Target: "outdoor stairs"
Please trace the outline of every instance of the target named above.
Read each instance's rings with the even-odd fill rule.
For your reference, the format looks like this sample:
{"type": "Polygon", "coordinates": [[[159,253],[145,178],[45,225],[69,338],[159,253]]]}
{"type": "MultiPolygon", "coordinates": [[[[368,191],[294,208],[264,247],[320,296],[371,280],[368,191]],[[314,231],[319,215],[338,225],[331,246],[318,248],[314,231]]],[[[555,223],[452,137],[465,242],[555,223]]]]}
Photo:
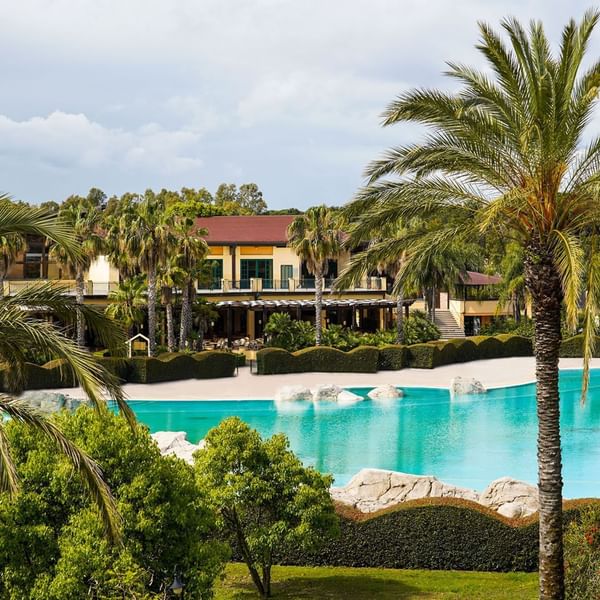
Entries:
{"type": "Polygon", "coordinates": [[[465,338],[465,334],[464,329],[461,328],[449,310],[442,310],[436,309],[435,314],[435,324],[441,332],[441,339],[465,338]]]}

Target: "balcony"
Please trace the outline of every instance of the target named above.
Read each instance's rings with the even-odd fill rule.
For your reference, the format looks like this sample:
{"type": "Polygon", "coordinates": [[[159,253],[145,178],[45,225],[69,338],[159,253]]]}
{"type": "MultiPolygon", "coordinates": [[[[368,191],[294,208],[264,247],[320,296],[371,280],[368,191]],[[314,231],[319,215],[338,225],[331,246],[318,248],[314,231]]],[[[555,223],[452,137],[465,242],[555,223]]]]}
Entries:
{"type": "MultiPolygon", "coordinates": [[[[274,292],[303,293],[315,291],[315,279],[311,278],[278,280],[274,279],[251,278],[238,280],[219,279],[208,282],[198,282],[197,292],[204,295],[216,294],[239,293],[274,292]]],[[[386,277],[367,277],[357,285],[344,291],[378,291],[385,292],[387,288],[386,277]]],[[[324,291],[332,291],[335,278],[326,278],[324,282],[324,291]]]]}
{"type": "MultiPolygon", "coordinates": [[[[44,284],[50,284],[51,286],[63,289],[65,294],[70,295],[75,295],[76,289],[76,284],[74,280],[54,279],[30,279],[16,280],[12,279],[10,280],[5,280],[3,290],[5,296],[13,295],[21,291],[44,284]]],[[[106,297],[109,293],[117,288],[119,284],[118,282],[102,282],[86,281],[84,285],[84,297],[106,297]]]]}

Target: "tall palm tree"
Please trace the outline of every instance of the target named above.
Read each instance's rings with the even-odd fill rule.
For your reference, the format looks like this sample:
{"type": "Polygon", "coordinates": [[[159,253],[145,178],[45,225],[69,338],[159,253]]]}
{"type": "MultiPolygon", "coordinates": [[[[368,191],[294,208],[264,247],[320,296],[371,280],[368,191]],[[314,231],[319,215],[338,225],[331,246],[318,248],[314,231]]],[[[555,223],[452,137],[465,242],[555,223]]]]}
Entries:
{"type": "Polygon", "coordinates": [[[208,232],[204,229],[192,230],[193,222],[188,219],[183,219],[176,225],[179,253],[175,260],[182,274],[181,282],[182,294],[179,343],[179,349],[184,351],[189,331],[192,325],[192,303],[194,299],[196,290],[195,283],[204,268],[204,260],[209,251],[208,246],[204,238],[208,232]]]}
{"type": "MultiPolygon", "coordinates": [[[[0,298],[0,361],[4,366],[4,386],[15,394],[22,390],[25,376],[26,350],[34,346],[44,354],[62,359],[96,407],[105,410],[104,393],[115,399],[122,412],[134,424],[135,418],[125,401],[116,378],[110,374],[87,352],[79,347],[46,319],[40,318],[40,314],[52,314],[65,323],[73,322],[81,312],[92,330],[107,347],[115,348],[122,344],[122,336],[113,323],[93,307],[79,305],[61,289],[44,283],[19,292],[12,297],[0,298]]],[[[63,435],[59,428],[24,401],[4,391],[0,396],[0,413],[31,426],[52,440],[82,476],[101,513],[107,533],[115,539],[119,537],[119,521],[115,501],[96,463],[63,435]]],[[[66,248],[75,255],[79,252],[78,241],[65,223],[42,210],[11,204],[5,195],[0,200],[0,236],[33,234],[44,237],[66,248]]],[[[18,489],[18,477],[2,418],[0,418],[0,491],[14,494],[18,489]]]]}
{"type": "MultiPolygon", "coordinates": [[[[58,216],[70,230],[77,241],[78,252],[74,255],[69,246],[57,243],[52,246],[50,252],[75,280],[75,292],[77,304],[84,305],[85,285],[84,277],[94,259],[99,256],[103,248],[103,240],[100,234],[100,228],[102,217],[100,209],[84,198],[71,197],[70,201],[59,209],[58,216]]],[[[80,310],[77,317],[76,328],[76,340],[80,347],[85,347],[85,323],[83,319],[83,314],[80,310]]]]}
{"type": "Polygon", "coordinates": [[[160,300],[161,304],[165,309],[165,313],[167,336],[167,345],[169,353],[175,351],[176,347],[175,328],[173,310],[174,290],[182,279],[183,275],[182,271],[177,265],[175,260],[171,260],[159,270],[158,277],[158,285],[160,292],[160,300]]]}
{"type": "Polygon", "coordinates": [[[426,221],[444,211],[446,217],[414,243],[403,270],[410,275],[426,257],[453,243],[466,243],[490,232],[504,240],[513,240],[523,248],[525,283],[532,301],[535,326],[536,396],[538,411],[538,472],[540,511],[540,598],[561,600],[564,596],[562,528],[562,473],[559,413],[558,360],[561,338],[561,309],[564,305],[570,325],[576,324],[580,294],[585,288],[584,373],[582,394],[586,395],[590,360],[594,342],[594,318],[600,306],[600,259],[598,239],[599,226],[600,138],[595,138],[585,147],[581,138],[597,101],[600,61],[581,71],[590,36],[600,16],[592,10],[578,24],[571,20],[564,29],[558,54],[553,54],[541,23],[533,22],[527,32],[514,18],[502,22],[509,44],[486,24],[482,24],[479,48],[491,69],[485,73],[451,62],[448,74],[463,87],[454,93],[423,89],[405,92],[390,105],[383,116],[385,126],[409,120],[428,126],[429,134],[423,142],[395,148],[368,168],[369,184],[357,194],[354,211],[373,224],[405,220],[417,216],[426,221]]]}
{"type": "Polygon", "coordinates": [[[19,255],[25,248],[26,243],[23,235],[14,233],[10,233],[0,237],[0,296],[4,296],[4,282],[10,267],[19,255]]]}
{"type": "Polygon", "coordinates": [[[498,301],[498,308],[505,307],[508,303],[512,306],[514,320],[518,323],[521,319],[522,311],[525,311],[525,316],[527,316],[527,290],[525,282],[523,249],[519,244],[511,243],[506,246],[506,252],[500,264],[502,277],[498,301]]]}
{"type": "Polygon", "coordinates": [[[343,239],[343,234],[339,224],[339,218],[337,213],[324,205],[309,208],[305,213],[296,217],[288,227],[288,238],[289,244],[304,263],[309,271],[315,278],[315,342],[317,346],[321,344],[322,322],[321,316],[323,296],[323,281],[328,272],[328,266],[329,260],[337,258],[340,252],[343,239]]]}
{"type": "Polygon", "coordinates": [[[133,335],[133,328],[143,322],[144,318],[143,308],[146,304],[146,288],[145,277],[142,275],[138,275],[121,281],[117,288],[111,291],[108,296],[109,304],[105,310],[106,314],[115,321],[123,325],[126,330],[129,338],[133,335]]]}
{"type": "Polygon", "coordinates": [[[164,195],[157,195],[148,189],[142,198],[133,197],[121,206],[118,214],[111,219],[109,237],[113,254],[117,251],[128,256],[147,277],[148,337],[150,341],[150,352],[154,355],[156,348],[156,333],[157,277],[159,268],[168,261],[173,245],[173,218],[166,210],[164,195]]]}

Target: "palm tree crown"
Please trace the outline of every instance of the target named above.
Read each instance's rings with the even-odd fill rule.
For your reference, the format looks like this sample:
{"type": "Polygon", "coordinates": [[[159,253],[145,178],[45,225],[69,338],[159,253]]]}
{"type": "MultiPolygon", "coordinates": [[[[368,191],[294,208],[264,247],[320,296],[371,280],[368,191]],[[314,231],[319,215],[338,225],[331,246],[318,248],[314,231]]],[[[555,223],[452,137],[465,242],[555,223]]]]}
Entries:
{"type": "Polygon", "coordinates": [[[463,87],[456,93],[419,89],[403,93],[384,112],[384,126],[410,120],[425,125],[429,130],[424,142],[394,148],[368,168],[369,184],[358,193],[351,210],[373,226],[419,218],[427,222],[443,214],[436,227],[405,246],[407,253],[403,270],[407,278],[422,261],[453,244],[476,240],[483,234],[492,234],[503,240],[513,240],[523,248],[526,286],[532,300],[536,339],[535,348],[539,426],[538,449],[540,505],[540,590],[541,598],[563,598],[562,514],[562,488],[558,393],[558,354],[560,343],[560,311],[564,305],[570,324],[576,323],[581,290],[585,289],[585,360],[584,395],[587,384],[587,369],[594,342],[594,316],[598,311],[600,292],[600,258],[598,253],[600,161],[600,137],[583,146],[582,137],[597,100],[600,81],[600,61],[583,70],[582,64],[592,31],[598,20],[598,12],[588,12],[579,24],[571,20],[564,29],[558,54],[553,54],[541,23],[532,23],[528,31],[512,18],[501,23],[509,43],[483,23],[478,47],[489,65],[487,74],[464,65],[449,63],[448,75],[463,87]]]}

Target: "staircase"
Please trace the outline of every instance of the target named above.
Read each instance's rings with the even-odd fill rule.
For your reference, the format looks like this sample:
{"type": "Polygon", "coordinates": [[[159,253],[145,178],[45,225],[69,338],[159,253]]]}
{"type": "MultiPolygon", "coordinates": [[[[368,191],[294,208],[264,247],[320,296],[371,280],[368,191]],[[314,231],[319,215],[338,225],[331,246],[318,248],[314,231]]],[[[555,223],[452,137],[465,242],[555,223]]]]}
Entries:
{"type": "Polygon", "coordinates": [[[465,338],[465,334],[464,330],[458,324],[449,310],[442,310],[436,309],[435,314],[435,324],[440,331],[441,339],[465,338]]]}

